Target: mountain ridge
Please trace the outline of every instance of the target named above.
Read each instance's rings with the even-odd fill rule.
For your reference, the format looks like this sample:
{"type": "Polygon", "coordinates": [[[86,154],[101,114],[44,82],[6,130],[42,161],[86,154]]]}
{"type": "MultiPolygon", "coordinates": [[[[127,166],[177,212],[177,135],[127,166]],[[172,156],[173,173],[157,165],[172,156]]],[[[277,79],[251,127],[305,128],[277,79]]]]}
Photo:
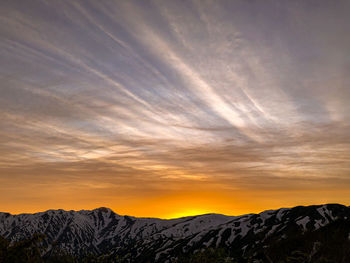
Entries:
{"type": "Polygon", "coordinates": [[[4,211],[0,211],[0,214],[8,214],[13,216],[24,215],[28,215],[28,214],[32,215],[41,213],[45,213],[51,211],[77,212],[91,211],[98,210],[104,211],[108,210],[120,216],[126,216],[135,218],[152,219],[170,220],[175,219],[183,218],[200,216],[205,215],[222,215],[226,216],[233,217],[248,215],[253,215],[260,214],[266,212],[279,210],[284,209],[291,209],[297,207],[310,207],[315,206],[334,205],[338,205],[348,207],[350,208],[350,204],[349,206],[339,203],[324,203],[326,204],[302,205],[282,207],[281,207],[274,209],[270,209],[262,210],[261,212],[253,213],[245,213],[237,215],[231,215],[220,213],[208,213],[193,215],[185,216],[170,218],[152,217],[142,216],[135,216],[128,214],[120,214],[116,212],[112,209],[108,207],[103,206],[94,208],[92,209],[85,209],[77,210],[73,209],[67,210],[62,208],[43,210],[44,211],[33,212],[13,213],[4,211]]]}
{"type": "Polygon", "coordinates": [[[124,215],[119,215],[109,208],[102,207],[91,210],[67,211],[62,209],[45,211],[32,214],[27,213],[15,215],[8,213],[0,213],[0,236],[14,242],[30,237],[36,233],[44,234],[42,254],[48,256],[57,248],[65,253],[80,257],[90,254],[101,255],[111,255],[121,257],[127,262],[173,262],[181,254],[192,254],[207,248],[225,247],[234,258],[245,257],[254,257],[260,251],[264,251],[264,246],[271,246],[272,241],[280,243],[296,235],[303,236],[309,233],[315,233],[336,222],[342,222],[345,226],[345,230],[350,224],[350,207],[339,204],[325,204],[323,205],[301,206],[271,210],[266,210],[257,214],[248,214],[237,216],[229,216],[218,214],[207,214],[170,219],[135,217],[124,215]]]}

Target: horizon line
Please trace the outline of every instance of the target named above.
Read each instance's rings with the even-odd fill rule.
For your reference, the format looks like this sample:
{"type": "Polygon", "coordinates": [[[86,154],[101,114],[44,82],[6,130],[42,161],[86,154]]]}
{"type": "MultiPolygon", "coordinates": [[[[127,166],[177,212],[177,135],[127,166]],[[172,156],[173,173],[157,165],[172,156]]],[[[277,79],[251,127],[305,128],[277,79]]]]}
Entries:
{"type": "Polygon", "coordinates": [[[139,216],[134,216],[126,214],[122,215],[115,212],[113,209],[106,207],[103,206],[92,209],[86,209],[76,210],[72,209],[68,210],[59,208],[57,209],[50,209],[42,211],[34,212],[15,213],[5,212],[0,211],[0,213],[7,214],[13,216],[28,215],[32,215],[41,213],[45,213],[51,211],[77,212],[81,212],[86,211],[90,212],[96,210],[106,209],[109,210],[115,214],[124,217],[130,217],[142,219],[151,219],[170,220],[183,218],[194,217],[209,215],[220,215],[230,217],[236,217],[254,214],[260,214],[269,211],[275,211],[283,209],[290,209],[298,207],[324,206],[331,205],[338,205],[346,207],[350,207],[344,204],[338,203],[323,203],[323,204],[301,205],[292,206],[288,207],[282,207],[275,209],[267,209],[257,213],[246,213],[238,215],[231,215],[213,212],[209,213],[200,214],[184,216],[168,218],[155,217],[139,216]]]}

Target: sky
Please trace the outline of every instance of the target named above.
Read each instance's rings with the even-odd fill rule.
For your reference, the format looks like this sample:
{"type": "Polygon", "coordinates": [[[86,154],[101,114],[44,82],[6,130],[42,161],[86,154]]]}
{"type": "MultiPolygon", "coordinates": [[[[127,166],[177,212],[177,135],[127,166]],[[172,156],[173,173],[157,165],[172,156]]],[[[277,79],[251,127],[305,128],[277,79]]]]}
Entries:
{"type": "Polygon", "coordinates": [[[109,207],[117,213],[137,216],[169,218],[194,214],[217,213],[236,215],[283,207],[327,203],[339,203],[350,205],[350,1],[301,0],[291,1],[275,0],[161,1],[61,0],[39,1],[1,0],[0,8],[0,210],[14,213],[33,212],[62,208],[68,210],[91,209],[102,206],[109,207]]]}

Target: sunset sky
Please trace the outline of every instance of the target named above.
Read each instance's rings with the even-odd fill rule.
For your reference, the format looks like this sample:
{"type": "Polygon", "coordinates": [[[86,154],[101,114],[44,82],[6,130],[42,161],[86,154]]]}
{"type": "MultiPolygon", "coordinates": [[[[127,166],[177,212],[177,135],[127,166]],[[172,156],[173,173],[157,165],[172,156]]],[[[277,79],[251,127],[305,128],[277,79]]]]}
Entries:
{"type": "Polygon", "coordinates": [[[167,218],[212,212],[235,215],[288,206],[330,203],[350,203],[350,1],[288,0],[263,1],[253,0],[183,1],[37,0],[1,0],[0,8],[0,211],[15,213],[43,211],[49,209],[91,209],[102,206],[109,207],[119,214],[167,218]]]}

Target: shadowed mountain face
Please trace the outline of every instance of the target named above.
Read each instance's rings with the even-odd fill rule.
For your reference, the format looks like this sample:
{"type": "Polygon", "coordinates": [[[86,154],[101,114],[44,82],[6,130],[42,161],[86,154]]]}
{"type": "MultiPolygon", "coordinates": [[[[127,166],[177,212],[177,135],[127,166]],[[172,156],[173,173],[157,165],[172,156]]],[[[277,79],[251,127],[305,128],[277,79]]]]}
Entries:
{"type": "Polygon", "coordinates": [[[314,206],[287,208],[265,211],[259,214],[251,214],[239,216],[227,216],[216,214],[210,214],[167,220],[152,218],[139,218],[118,215],[108,208],[100,208],[90,211],[83,210],[79,211],[50,210],[42,213],[13,215],[6,213],[0,213],[0,236],[14,242],[31,237],[37,232],[45,235],[42,245],[43,253],[48,258],[55,251],[59,250],[78,257],[83,257],[88,254],[117,256],[124,262],[174,262],[178,257],[200,251],[207,248],[225,248],[231,258],[238,261],[251,260],[258,262],[284,262],[288,257],[289,262],[321,262],[322,258],[334,257],[335,262],[349,262],[350,246],[350,207],[334,204],[314,206]]]}

